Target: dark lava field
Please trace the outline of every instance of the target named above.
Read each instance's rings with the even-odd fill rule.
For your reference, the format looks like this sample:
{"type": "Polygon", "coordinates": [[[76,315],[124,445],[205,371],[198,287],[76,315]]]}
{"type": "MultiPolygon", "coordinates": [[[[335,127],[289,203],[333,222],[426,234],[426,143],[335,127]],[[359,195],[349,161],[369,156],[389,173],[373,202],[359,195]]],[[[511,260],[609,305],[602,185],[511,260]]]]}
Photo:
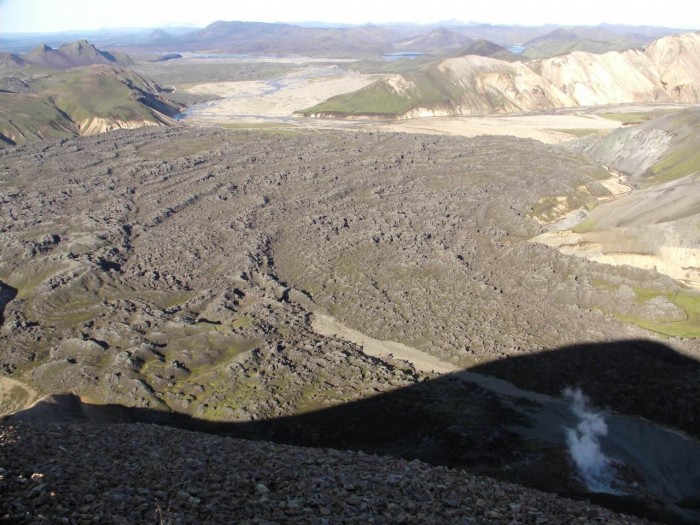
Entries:
{"type": "MultiPolygon", "coordinates": [[[[596,264],[529,241],[544,229],[533,217],[535,204],[545,197],[607,191],[596,182],[606,175],[601,166],[565,149],[529,140],[502,137],[458,138],[379,133],[226,131],[210,129],[172,128],[112,132],[94,137],[28,144],[0,151],[0,271],[1,299],[0,365],[4,374],[44,394],[74,392],[86,403],[121,405],[142,414],[178,414],[180,426],[239,424],[307,414],[406,387],[421,387],[395,404],[343,416],[351,419],[372,413],[356,443],[342,432],[358,430],[343,419],[332,421],[337,434],[316,435],[297,429],[241,427],[240,434],[303,444],[353,447],[461,466],[508,477],[499,467],[529,453],[504,427],[517,419],[492,393],[461,383],[430,389],[432,376],[399,359],[372,357],[351,341],[317,334],[312,325],[313,314],[323,314],[374,339],[401,342],[457,367],[503,378],[527,390],[558,396],[566,386],[580,386],[597,405],[700,435],[700,346],[695,339],[663,338],[638,326],[640,320],[659,323],[678,314],[668,302],[645,303],[633,289],[672,294],[682,286],[656,272],[596,264]],[[456,414],[467,414],[467,422],[454,425],[456,414]]],[[[571,479],[561,481],[554,466],[551,475],[516,468],[509,478],[532,485],[578,490],[571,479]]],[[[5,401],[5,412],[23,405],[22,390],[5,401]]],[[[568,461],[557,451],[541,452],[551,464],[568,461]]]]}

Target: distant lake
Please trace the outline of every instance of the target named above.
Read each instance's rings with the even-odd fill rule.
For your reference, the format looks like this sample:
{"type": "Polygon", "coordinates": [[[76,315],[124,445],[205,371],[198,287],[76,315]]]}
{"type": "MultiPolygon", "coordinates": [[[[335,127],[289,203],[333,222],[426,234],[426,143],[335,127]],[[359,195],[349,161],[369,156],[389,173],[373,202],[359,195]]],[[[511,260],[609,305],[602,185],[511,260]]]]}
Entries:
{"type": "Polygon", "coordinates": [[[509,51],[515,54],[521,54],[525,51],[526,47],[521,45],[510,45],[506,46],[509,51]]]}
{"type": "Polygon", "coordinates": [[[408,51],[406,52],[402,52],[388,53],[383,55],[383,59],[389,61],[394,61],[402,59],[413,59],[418,57],[427,55],[429,53],[416,52],[412,52],[408,51]]]}

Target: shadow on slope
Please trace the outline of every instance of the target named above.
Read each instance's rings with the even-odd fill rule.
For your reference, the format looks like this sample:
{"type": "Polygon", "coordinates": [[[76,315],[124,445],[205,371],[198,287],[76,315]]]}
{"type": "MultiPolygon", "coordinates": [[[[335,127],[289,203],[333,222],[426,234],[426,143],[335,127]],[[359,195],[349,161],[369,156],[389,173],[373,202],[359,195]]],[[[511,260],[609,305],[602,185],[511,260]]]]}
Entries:
{"type": "Polygon", "coordinates": [[[541,353],[506,359],[358,401],[276,419],[245,422],[216,422],[143,408],[91,405],[70,394],[48,396],[29,409],[11,416],[8,420],[131,422],[153,423],[247,439],[259,439],[295,445],[361,450],[461,468],[569,496],[588,498],[616,510],[674,523],[700,523],[700,443],[684,434],[658,425],[674,424],[697,436],[699,427],[692,415],[700,413],[700,364],[660,343],[634,340],[612,343],[577,345],[541,353]],[[579,421],[559,394],[566,386],[580,386],[598,406],[609,406],[618,413],[605,415],[610,433],[601,439],[602,451],[614,460],[621,489],[593,495],[577,475],[567,452],[566,428],[575,428],[579,421]]]}
{"type": "Polygon", "coordinates": [[[495,376],[511,382],[521,388],[557,396],[567,387],[580,387],[591,399],[596,406],[609,408],[620,413],[643,417],[653,422],[679,428],[696,437],[700,437],[700,362],[680,353],[661,343],[644,340],[627,340],[611,343],[573,345],[556,350],[499,360],[473,368],[473,372],[495,376]]]}
{"type": "Polygon", "coordinates": [[[0,280],[0,327],[4,322],[4,313],[6,305],[11,301],[17,296],[18,290],[15,288],[0,280]]]}

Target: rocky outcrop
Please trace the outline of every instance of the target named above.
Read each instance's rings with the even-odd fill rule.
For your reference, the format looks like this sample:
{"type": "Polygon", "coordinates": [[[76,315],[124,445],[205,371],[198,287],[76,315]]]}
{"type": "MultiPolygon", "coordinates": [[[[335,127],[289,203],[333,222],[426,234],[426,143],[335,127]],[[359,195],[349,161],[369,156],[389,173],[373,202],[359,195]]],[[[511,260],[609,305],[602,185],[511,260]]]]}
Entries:
{"type": "Polygon", "coordinates": [[[158,121],[140,120],[135,120],[127,121],[116,119],[109,119],[95,117],[90,119],[86,119],[79,124],[80,135],[85,136],[93,135],[115,130],[118,129],[134,129],[142,127],[155,126],[161,125],[158,121]]]}

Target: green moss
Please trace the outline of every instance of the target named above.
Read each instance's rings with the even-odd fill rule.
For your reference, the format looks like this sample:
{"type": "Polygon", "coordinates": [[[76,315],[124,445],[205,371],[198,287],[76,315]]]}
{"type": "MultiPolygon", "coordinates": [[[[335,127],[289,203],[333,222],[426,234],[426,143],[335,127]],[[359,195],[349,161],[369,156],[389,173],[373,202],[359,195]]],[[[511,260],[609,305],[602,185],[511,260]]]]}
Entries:
{"type": "Polygon", "coordinates": [[[317,105],[302,111],[303,114],[307,116],[318,113],[342,116],[363,115],[385,117],[400,115],[410,110],[414,106],[409,96],[399,94],[383,79],[354,92],[335,96],[317,105]]]}
{"type": "Polygon", "coordinates": [[[165,363],[155,358],[147,361],[141,369],[141,374],[151,381],[157,376],[163,374],[175,357],[177,348],[184,347],[195,351],[199,348],[217,349],[219,353],[214,361],[189,368],[190,373],[185,376],[175,380],[163,391],[177,395],[188,391],[191,386],[197,384],[204,385],[208,395],[220,392],[224,398],[217,406],[206,409],[206,417],[213,420],[218,419],[223,408],[234,406],[237,399],[241,400],[247,399],[244,395],[245,388],[238,382],[235,390],[231,390],[230,385],[222,380],[221,370],[239,355],[260,345],[260,341],[256,339],[245,339],[235,336],[220,338],[213,338],[205,334],[177,340],[167,347],[165,363]]]}
{"type": "Polygon", "coordinates": [[[40,260],[19,267],[6,277],[7,283],[18,290],[17,298],[22,299],[28,299],[34,292],[35,288],[53,276],[60,273],[68,268],[67,264],[61,262],[45,260],[40,260]]]}
{"type": "Polygon", "coordinates": [[[678,110],[672,110],[656,109],[656,110],[633,112],[609,112],[601,114],[601,116],[610,120],[633,124],[639,124],[667,114],[674,112],[678,110]]]}
{"type": "Polygon", "coordinates": [[[246,315],[242,315],[233,321],[232,326],[237,329],[244,329],[255,325],[256,321],[255,318],[246,315]]]}
{"type": "Polygon", "coordinates": [[[600,130],[596,128],[587,128],[565,129],[553,128],[545,130],[548,131],[571,135],[575,137],[583,137],[591,135],[597,134],[600,130]]]}
{"type": "Polygon", "coordinates": [[[79,122],[95,117],[125,120],[153,120],[153,116],[150,110],[144,106],[135,103],[132,97],[132,89],[115,77],[96,73],[90,69],[81,68],[55,76],[53,83],[47,92],[51,95],[56,106],[71,117],[72,121],[79,122]]]}
{"type": "Polygon", "coordinates": [[[664,297],[685,312],[686,316],[686,320],[663,323],[656,323],[652,322],[632,316],[616,316],[620,319],[634,324],[659,334],[671,337],[700,338],[700,294],[689,291],[682,291],[673,293],[663,292],[651,289],[633,288],[639,302],[642,303],[659,296],[664,297]]]}
{"type": "Polygon", "coordinates": [[[582,234],[587,233],[593,231],[597,228],[597,222],[589,217],[573,227],[572,230],[575,233],[582,234]]]}
{"type": "Polygon", "coordinates": [[[45,320],[58,327],[64,327],[66,328],[77,327],[93,319],[103,310],[99,308],[90,308],[83,310],[75,310],[69,313],[65,312],[61,314],[53,314],[45,316],[45,320]]]}
{"type": "Polygon", "coordinates": [[[152,92],[153,86],[133,71],[96,67],[81,67],[62,72],[53,71],[32,80],[32,93],[0,93],[0,133],[17,143],[37,140],[75,136],[81,133],[80,127],[96,118],[111,120],[160,122],[160,116],[143,101],[143,94],[152,92]]]}
{"type": "Polygon", "coordinates": [[[98,290],[97,294],[100,298],[108,301],[119,300],[141,300],[150,304],[159,309],[164,310],[176,306],[181,305],[195,296],[197,292],[191,291],[173,291],[147,290],[137,290],[125,288],[118,288],[108,285],[104,285],[98,290]]]}
{"type": "Polygon", "coordinates": [[[597,288],[603,290],[610,292],[615,292],[618,288],[618,286],[606,281],[599,279],[593,279],[591,282],[592,285],[597,288]]]}
{"type": "Polygon", "coordinates": [[[0,416],[13,413],[25,407],[29,400],[28,392],[23,388],[19,386],[13,386],[7,390],[0,392],[0,416]]]}
{"type": "Polygon", "coordinates": [[[73,136],[75,127],[72,121],[55,106],[50,99],[41,95],[14,93],[6,93],[0,92],[0,133],[19,144],[29,141],[40,139],[55,139],[73,136]]]}
{"type": "MultiPolygon", "coordinates": [[[[690,290],[685,291],[669,292],[661,290],[636,287],[632,289],[636,295],[635,300],[638,304],[643,304],[656,297],[663,297],[685,312],[687,318],[681,321],[663,322],[653,322],[635,315],[623,314],[608,309],[592,308],[593,310],[610,314],[619,320],[633,324],[663,336],[670,337],[700,338],[700,294],[690,290]]],[[[597,279],[590,282],[596,288],[613,293],[620,287],[605,280],[597,279]]]]}
{"type": "Polygon", "coordinates": [[[139,149],[139,153],[143,155],[145,159],[168,160],[174,160],[180,158],[186,157],[209,151],[213,148],[222,144],[223,140],[218,140],[210,138],[204,139],[193,139],[189,138],[184,140],[170,141],[164,145],[161,141],[155,141],[146,143],[139,149]]]}
{"type": "Polygon", "coordinates": [[[240,123],[223,123],[218,126],[227,129],[240,130],[254,130],[261,135],[269,137],[295,137],[304,131],[304,128],[287,124],[280,124],[268,122],[266,123],[242,122],[240,123]],[[299,128],[297,129],[290,129],[288,128],[299,128]]]}
{"type": "Polygon", "coordinates": [[[693,148],[686,148],[674,152],[664,157],[651,168],[651,176],[648,182],[655,183],[661,183],[675,180],[700,171],[700,150],[693,148]]]}

